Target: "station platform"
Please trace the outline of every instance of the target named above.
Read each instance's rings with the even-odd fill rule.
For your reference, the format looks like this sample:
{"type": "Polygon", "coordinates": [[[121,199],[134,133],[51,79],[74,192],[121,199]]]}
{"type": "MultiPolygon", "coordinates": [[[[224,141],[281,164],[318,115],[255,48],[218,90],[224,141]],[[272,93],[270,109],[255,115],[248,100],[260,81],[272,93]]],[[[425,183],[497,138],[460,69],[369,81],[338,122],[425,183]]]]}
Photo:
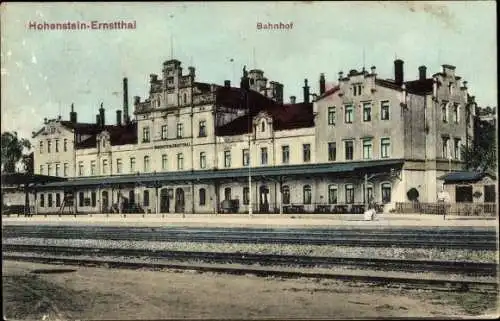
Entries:
{"type": "Polygon", "coordinates": [[[499,225],[498,218],[490,217],[479,217],[430,215],[422,214],[378,214],[372,221],[364,220],[363,214],[255,214],[251,216],[246,214],[126,214],[90,214],[86,215],[46,215],[39,215],[30,217],[18,216],[2,216],[2,225],[83,225],[116,226],[164,226],[223,227],[268,227],[323,228],[336,227],[371,228],[380,227],[384,228],[397,227],[472,227],[497,229],[499,225]]]}

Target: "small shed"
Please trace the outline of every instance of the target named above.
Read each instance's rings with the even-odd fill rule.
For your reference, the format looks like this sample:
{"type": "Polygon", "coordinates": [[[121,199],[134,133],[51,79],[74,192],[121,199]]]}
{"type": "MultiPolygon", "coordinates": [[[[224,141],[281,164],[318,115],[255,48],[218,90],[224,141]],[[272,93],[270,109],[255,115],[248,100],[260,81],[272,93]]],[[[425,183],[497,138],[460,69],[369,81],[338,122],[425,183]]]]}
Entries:
{"type": "Polygon", "coordinates": [[[496,203],[497,183],[497,178],[493,174],[485,172],[474,172],[461,171],[457,172],[450,172],[438,178],[443,181],[443,190],[448,193],[450,197],[450,202],[455,203],[496,203]]]}

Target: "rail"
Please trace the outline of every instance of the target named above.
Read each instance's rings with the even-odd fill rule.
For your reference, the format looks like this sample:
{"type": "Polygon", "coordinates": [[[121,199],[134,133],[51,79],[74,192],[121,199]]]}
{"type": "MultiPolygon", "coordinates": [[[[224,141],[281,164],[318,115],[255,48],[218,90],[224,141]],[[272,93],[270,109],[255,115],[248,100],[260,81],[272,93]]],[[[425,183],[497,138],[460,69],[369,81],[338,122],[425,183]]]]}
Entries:
{"type": "Polygon", "coordinates": [[[395,212],[399,214],[412,213],[444,215],[469,216],[475,216],[482,217],[480,216],[493,217],[498,216],[498,212],[497,203],[437,203],[415,202],[397,202],[395,208],[395,212]]]}

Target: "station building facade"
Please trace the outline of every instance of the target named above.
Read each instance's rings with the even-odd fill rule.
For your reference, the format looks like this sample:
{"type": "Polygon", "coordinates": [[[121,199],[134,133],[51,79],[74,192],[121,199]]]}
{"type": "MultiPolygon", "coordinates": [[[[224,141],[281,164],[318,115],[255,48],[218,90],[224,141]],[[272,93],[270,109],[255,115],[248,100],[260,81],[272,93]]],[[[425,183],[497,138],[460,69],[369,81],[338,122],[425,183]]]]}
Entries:
{"type": "Polygon", "coordinates": [[[425,67],[420,67],[418,80],[404,81],[402,60],[395,60],[394,79],[378,79],[375,69],[339,73],[338,84],[326,91],[325,75],[319,76],[319,94],[311,94],[308,82],[304,81],[302,103],[292,96],[285,104],[282,84],[267,80],[261,70],[244,70],[239,86],[209,84],[195,81],[195,68],[189,66],[187,75],[183,73],[180,60],[164,61],[161,80],[156,74],[150,75],[150,90],[147,98],[133,97],[134,119],[129,118],[127,79],[123,84],[123,110],[116,111],[116,124],[107,126],[102,105],[94,123],[79,123],[73,105],[68,122],[60,118],[44,121],[44,127],[33,135],[36,148],[34,155],[35,173],[44,175],[66,177],[67,181],[50,183],[36,188],[32,196],[37,213],[65,211],[84,212],[132,211],[158,213],[257,212],[261,213],[350,211],[356,206],[372,200],[385,205],[385,212],[394,207],[396,202],[407,202],[406,191],[416,187],[422,202],[435,202],[441,183],[437,178],[449,171],[463,168],[460,147],[472,141],[474,102],[467,89],[467,83],[455,74],[455,66],[443,65],[443,70],[427,78],[425,67]]]}

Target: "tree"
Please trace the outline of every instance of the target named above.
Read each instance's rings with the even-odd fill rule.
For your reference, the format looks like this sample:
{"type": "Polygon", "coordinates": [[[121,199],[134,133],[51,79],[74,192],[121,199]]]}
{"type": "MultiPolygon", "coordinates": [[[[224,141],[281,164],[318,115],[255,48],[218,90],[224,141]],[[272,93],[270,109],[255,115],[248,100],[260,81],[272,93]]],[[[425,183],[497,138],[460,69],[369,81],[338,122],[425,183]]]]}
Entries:
{"type": "Polygon", "coordinates": [[[3,132],[1,136],[1,168],[3,173],[12,173],[16,172],[16,166],[19,161],[23,158],[23,152],[25,148],[29,150],[31,147],[31,143],[26,139],[18,137],[17,132],[3,132]]]}
{"type": "Polygon", "coordinates": [[[497,146],[496,139],[496,124],[480,120],[478,116],[474,120],[474,137],[471,145],[462,149],[462,159],[464,159],[466,163],[466,168],[469,170],[484,172],[489,170],[496,171],[497,159],[496,151],[497,146]]]}

